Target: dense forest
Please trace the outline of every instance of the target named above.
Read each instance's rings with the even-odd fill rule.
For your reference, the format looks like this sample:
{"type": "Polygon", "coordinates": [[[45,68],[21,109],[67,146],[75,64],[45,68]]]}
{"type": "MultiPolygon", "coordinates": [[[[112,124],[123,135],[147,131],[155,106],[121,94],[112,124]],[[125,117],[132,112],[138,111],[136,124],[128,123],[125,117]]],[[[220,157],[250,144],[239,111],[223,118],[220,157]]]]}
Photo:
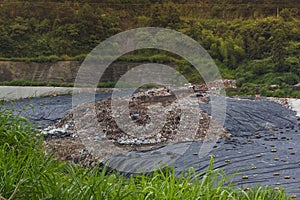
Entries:
{"type": "MultiPolygon", "coordinates": [[[[3,59],[53,57],[60,59],[82,58],[103,40],[122,31],[138,27],[145,27],[149,26],[164,27],[176,30],[188,35],[201,44],[210,54],[220,68],[224,77],[237,79],[238,86],[245,86],[253,84],[260,85],[292,85],[300,82],[300,6],[298,0],[216,0],[175,0],[171,1],[161,0],[111,0],[99,1],[84,0],[80,1],[0,1],[0,57],[3,59]]],[[[184,64],[178,67],[185,74],[189,74],[191,70],[189,64],[184,64]]],[[[195,76],[189,76],[190,80],[197,82],[195,76]]]]}

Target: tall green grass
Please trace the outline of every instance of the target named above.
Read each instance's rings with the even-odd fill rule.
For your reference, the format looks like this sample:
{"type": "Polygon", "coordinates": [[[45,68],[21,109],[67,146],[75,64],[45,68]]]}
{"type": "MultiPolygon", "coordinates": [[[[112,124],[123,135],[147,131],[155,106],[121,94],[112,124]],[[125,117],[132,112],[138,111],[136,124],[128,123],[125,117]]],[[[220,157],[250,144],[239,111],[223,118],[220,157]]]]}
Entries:
{"type": "Polygon", "coordinates": [[[173,169],[158,170],[151,175],[138,175],[127,178],[116,173],[108,173],[105,169],[99,170],[99,167],[85,169],[78,166],[56,160],[50,155],[45,155],[42,143],[43,138],[38,138],[30,123],[26,119],[14,116],[11,112],[4,110],[0,106],[0,199],[67,199],[135,199],[193,199],[257,199],[290,199],[282,190],[275,190],[271,188],[255,187],[246,192],[241,189],[237,189],[230,181],[230,177],[225,174],[221,169],[217,170],[213,169],[213,156],[211,159],[210,165],[207,171],[201,174],[197,174],[192,168],[186,174],[176,179],[173,169]]]}
{"type": "Polygon", "coordinates": [[[0,85],[3,86],[44,86],[61,87],[73,87],[74,85],[74,83],[67,83],[49,82],[40,82],[36,81],[20,80],[13,80],[11,81],[6,81],[0,82],[0,85]]]}
{"type": "Polygon", "coordinates": [[[45,62],[52,63],[50,62],[54,63],[60,61],[77,61],[81,62],[85,59],[86,55],[87,54],[81,54],[73,57],[71,57],[64,55],[60,56],[54,55],[47,56],[29,57],[12,57],[10,58],[0,57],[0,61],[6,61],[23,62],[30,62],[47,63],[45,62]]]}

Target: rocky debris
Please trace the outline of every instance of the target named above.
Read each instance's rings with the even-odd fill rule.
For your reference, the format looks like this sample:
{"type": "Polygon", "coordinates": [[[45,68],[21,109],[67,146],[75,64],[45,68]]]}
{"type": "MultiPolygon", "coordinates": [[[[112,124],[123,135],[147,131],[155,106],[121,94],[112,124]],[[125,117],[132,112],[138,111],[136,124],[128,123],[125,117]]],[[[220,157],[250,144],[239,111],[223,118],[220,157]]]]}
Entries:
{"type": "Polygon", "coordinates": [[[69,126],[68,124],[64,124],[62,127],[50,126],[46,128],[41,130],[40,132],[47,138],[48,137],[54,137],[52,138],[56,137],[58,138],[67,137],[71,136],[69,132],[67,131],[69,126]]]}
{"type": "Polygon", "coordinates": [[[268,100],[273,101],[287,108],[296,112],[297,113],[296,115],[300,117],[300,99],[292,98],[281,98],[271,97],[267,97],[268,100]]]}
{"type": "MultiPolygon", "coordinates": [[[[232,79],[225,79],[221,80],[216,80],[211,82],[205,83],[198,85],[193,84],[192,86],[196,92],[201,91],[206,91],[210,90],[211,93],[216,94],[222,89],[230,87],[236,88],[236,80],[232,79]]],[[[189,87],[191,87],[190,85],[189,87]]]]}
{"type": "Polygon", "coordinates": [[[208,88],[219,89],[223,87],[225,88],[232,87],[236,87],[236,80],[232,79],[224,79],[222,80],[216,80],[212,82],[209,82],[206,84],[208,88]]]}
{"type": "Polygon", "coordinates": [[[186,87],[190,89],[191,88],[196,93],[196,97],[200,98],[200,99],[199,103],[203,103],[208,104],[210,100],[210,95],[220,95],[223,90],[227,88],[236,88],[236,81],[232,79],[226,79],[222,80],[217,80],[210,82],[198,85],[194,84],[187,84],[186,87]]]}
{"type": "Polygon", "coordinates": [[[268,100],[273,101],[289,109],[293,109],[292,108],[289,103],[289,99],[288,98],[284,98],[270,97],[266,97],[268,100]]]}
{"type": "MultiPolygon", "coordinates": [[[[140,92],[131,96],[129,100],[129,115],[127,116],[137,127],[133,130],[135,134],[129,134],[122,130],[127,126],[131,126],[130,124],[120,128],[116,122],[115,117],[112,112],[111,107],[112,99],[110,98],[94,103],[89,103],[83,104],[73,110],[54,125],[46,128],[40,132],[46,136],[46,145],[56,151],[55,145],[59,136],[64,137],[68,137],[72,136],[72,142],[77,141],[77,147],[81,147],[83,143],[93,149],[101,149],[102,152],[97,152],[97,156],[103,159],[111,156],[121,151],[139,149],[147,149],[177,142],[189,141],[196,140],[200,141],[212,139],[229,136],[229,132],[226,130],[206,113],[199,109],[197,113],[193,117],[198,117],[198,123],[189,125],[197,129],[196,134],[186,135],[182,135],[178,134],[178,129],[181,123],[182,109],[189,109],[190,103],[196,103],[203,102],[202,98],[195,98],[189,97],[185,100],[184,105],[180,105],[174,93],[170,92],[166,89],[157,89],[140,92]],[[155,127],[154,131],[147,132],[147,128],[158,119],[152,119],[149,110],[157,114],[165,122],[162,127],[155,127]],[[115,152],[110,148],[95,147],[102,142],[109,142],[120,148],[115,152]],[[97,120],[90,120],[94,116],[97,120]]],[[[74,160],[73,156],[63,156],[69,159],[74,160]]],[[[120,115],[125,113],[117,113],[120,115]]]]}
{"type": "Polygon", "coordinates": [[[83,167],[93,167],[99,164],[99,159],[88,151],[79,139],[74,137],[54,138],[52,138],[48,137],[44,142],[45,152],[47,154],[53,154],[53,156],[63,161],[69,161],[73,163],[73,164],[77,164],[83,167]]]}
{"type": "Polygon", "coordinates": [[[68,113],[65,117],[59,120],[56,124],[52,125],[49,126],[43,129],[39,129],[40,133],[47,139],[48,138],[61,138],[70,137],[74,137],[75,128],[75,124],[73,119],[72,121],[73,114],[72,113],[68,113]]]}

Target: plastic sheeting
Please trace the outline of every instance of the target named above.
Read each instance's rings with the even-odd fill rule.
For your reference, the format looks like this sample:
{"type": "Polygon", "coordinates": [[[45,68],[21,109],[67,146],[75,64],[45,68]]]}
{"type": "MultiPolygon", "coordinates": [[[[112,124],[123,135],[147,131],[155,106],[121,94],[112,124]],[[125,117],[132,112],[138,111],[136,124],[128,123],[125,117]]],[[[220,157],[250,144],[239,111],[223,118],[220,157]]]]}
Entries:
{"type": "MultiPolygon", "coordinates": [[[[247,187],[254,184],[269,185],[273,187],[283,187],[290,193],[300,195],[300,118],[296,116],[296,113],[276,103],[263,99],[247,99],[227,98],[227,105],[226,118],[224,127],[230,131],[233,135],[228,139],[219,139],[211,152],[215,157],[214,167],[223,169],[226,173],[230,174],[241,173],[234,176],[233,180],[239,187],[247,187]]],[[[109,162],[115,164],[113,166],[127,173],[141,171],[150,171],[160,165],[166,164],[175,167],[175,171],[178,176],[190,167],[194,167],[197,173],[203,172],[208,168],[209,160],[209,155],[199,158],[198,153],[202,143],[200,142],[184,142],[144,151],[132,151],[116,155],[109,159],[109,162]]],[[[55,122],[68,113],[72,106],[72,97],[68,95],[64,96],[29,99],[22,99],[12,103],[5,103],[5,107],[13,107],[16,113],[26,117],[44,127],[55,122]]],[[[96,93],[96,99],[100,100],[109,96],[109,93],[96,93]]],[[[208,113],[210,113],[210,104],[201,104],[200,107],[208,113]]]]}
{"type": "MultiPolygon", "coordinates": [[[[284,188],[290,193],[300,195],[300,149],[299,145],[300,139],[300,118],[297,119],[295,112],[287,109],[279,104],[262,99],[255,100],[227,98],[227,109],[226,118],[224,126],[233,134],[229,139],[219,139],[210,154],[215,156],[214,168],[221,168],[228,174],[236,174],[233,179],[234,183],[243,188],[258,184],[284,188]]],[[[186,142],[166,146],[158,149],[143,152],[133,151],[115,156],[111,160],[120,171],[137,171],[142,169],[149,170],[152,166],[153,170],[157,165],[165,163],[175,167],[175,173],[178,176],[192,166],[199,174],[209,168],[209,155],[200,159],[198,153],[201,147],[202,143],[198,142],[186,142]],[[184,149],[184,154],[181,153],[180,149],[184,149]]],[[[209,105],[201,104],[201,108],[209,112],[209,105]]]]}
{"type": "MultiPolygon", "coordinates": [[[[14,113],[23,116],[36,123],[40,127],[44,128],[49,125],[53,124],[66,115],[72,108],[72,95],[62,95],[62,96],[35,98],[27,98],[21,99],[14,101],[8,101],[4,102],[4,107],[9,108],[14,110],[14,113]]],[[[101,92],[95,94],[95,100],[98,101],[108,97],[111,95],[111,91],[107,93],[101,92]]],[[[83,94],[75,94],[80,96],[82,102],[86,102],[86,96],[83,92],[83,94]]]]}

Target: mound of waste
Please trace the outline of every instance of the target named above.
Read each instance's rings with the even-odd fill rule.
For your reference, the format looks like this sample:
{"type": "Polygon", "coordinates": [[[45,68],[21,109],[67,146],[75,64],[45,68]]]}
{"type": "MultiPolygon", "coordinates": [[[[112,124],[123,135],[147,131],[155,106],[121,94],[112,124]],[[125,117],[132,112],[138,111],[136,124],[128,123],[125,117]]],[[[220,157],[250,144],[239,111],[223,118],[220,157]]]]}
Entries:
{"type": "MultiPolygon", "coordinates": [[[[214,167],[223,169],[228,174],[237,174],[232,180],[238,186],[246,189],[254,184],[268,185],[275,188],[281,187],[300,198],[300,119],[295,112],[289,109],[286,101],[262,98],[226,98],[226,116],[224,126],[216,119],[211,118],[211,110],[210,95],[206,94],[196,97],[196,93],[191,93],[187,99],[186,106],[196,103],[200,109],[194,116],[200,118],[194,126],[198,129],[195,135],[186,137],[178,134],[184,109],[177,104],[173,93],[164,90],[147,93],[147,91],[133,95],[129,101],[129,112],[127,116],[131,123],[142,129],[135,134],[130,135],[118,127],[114,118],[125,113],[112,113],[110,93],[96,93],[96,103],[85,103],[72,110],[71,104],[72,96],[62,96],[32,99],[24,99],[16,101],[14,105],[19,114],[39,123],[46,138],[45,145],[49,152],[63,160],[68,160],[86,166],[93,166],[97,163],[105,160],[107,165],[128,175],[143,172],[149,172],[162,165],[174,166],[175,172],[178,176],[190,167],[194,167],[197,173],[201,173],[209,167],[209,156],[214,154],[215,160],[214,167]],[[142,131],[146,129],[155,119],[149,114],[151,110],[157,110],[164,117],[165,123],[157,132],[151,132],[145,135],[142,131]],[[207,134],[208,124],[213,125],[216,135],[207,134]],[[210,150],[206,155],[202,152],[206,150],[210,150]],[[203,140],[208,136],[213,136],[207,140],[203,140]]],[[[214,101],[219,102],[216,96],[214,101]]]]}
{"type": "MultiPolygon", "coordinates": [[[[187,97],[184,103],[179,104],[174,93],[170,92],[166,89],[156,89],[137,93],[133,95],[127,100],[130,104],[124,105],[129,107],[129,113],[120,113],[114,114],[112,111],[112,98],[108,98],[94,103],[86,103],[79,106],[72,110],[63,118],[53,125],[46,128],[41,131],[48,139],[47,144],[48,147],[57,149],[56,138],[70,136],[79,143],[83,144],[94,157],[100,162],[106,160],[115,155],[130,150],[145,150],[185,141],[200,141],[214,139],[221,137],[227,137],[231,134],[205,112],[197,107],[197,112],[185,117],[185,120],[193,121],[194,123],[189,123],[189,127],[183,124],[180,128],[189,132],[190,128],[195,128],[195,134],[179,134],[179,128],[183,110],[185,109],[190,110],[189,105],[195,103],[198,105],[199,99],[187,97]],[[128,134],[125,130],[133,125],[124,123],[122,128],[117,124],[115,118],[122,114],[135,124],[134,133],[128,134]],[[163,126],[159,127],[155,125],[161,121],[164,121],[163,126]],[[154,117],[149,114],[150,110],[156,114],[154,117]],[[199,120],[188,119],[194,118],[199,120]]],[[[121,112],[126,109],[121,108],[121,112]]]]}

